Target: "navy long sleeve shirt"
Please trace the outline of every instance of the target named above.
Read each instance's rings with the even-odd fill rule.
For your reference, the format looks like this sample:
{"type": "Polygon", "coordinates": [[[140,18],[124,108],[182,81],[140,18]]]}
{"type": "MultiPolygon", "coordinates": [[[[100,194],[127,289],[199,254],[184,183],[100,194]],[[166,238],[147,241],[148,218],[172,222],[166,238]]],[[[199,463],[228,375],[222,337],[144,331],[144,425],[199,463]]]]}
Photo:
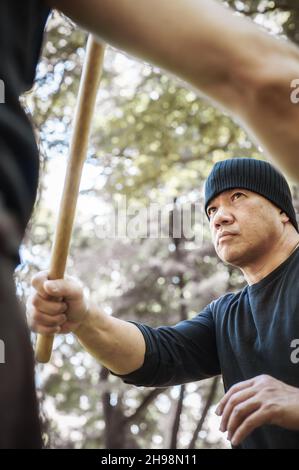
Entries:
{"type": "MultiPolygon", "coordinates": [[[[126,383],[151,387],[163,387],[195,381],[222,374],[226,392],[234,384],[262,374],[267,374],[299,389],[299,349],[295,340],[299,338],[299,295],[298,291],[299,265],[299,248],[286,261],[261,281],[238,292],[225,295],[210,304],[200,313],[192,319],[181,322],[174,326],[166,326],[155,328],[134,322],[143,334],[146,345],[146,352],[143,366],[135,372],[121,377],[126,383]]],[[[265,425],[256,430],[242,443],[241,448],[299,448],[299,432],[291,431],[275,426],[265,425]]]]}

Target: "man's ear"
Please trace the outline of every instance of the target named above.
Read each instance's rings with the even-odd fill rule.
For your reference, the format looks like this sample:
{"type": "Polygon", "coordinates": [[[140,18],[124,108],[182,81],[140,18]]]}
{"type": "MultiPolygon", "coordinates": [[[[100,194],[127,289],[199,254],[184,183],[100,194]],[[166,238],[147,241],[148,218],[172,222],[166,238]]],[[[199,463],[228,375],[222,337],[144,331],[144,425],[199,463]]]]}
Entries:
{"type": "Polygon", "coordinates": [[[281,221],[284,223],[286,223],[290,221],[290,219],[286,213],[282,210],[280,211],[281,221]]]}

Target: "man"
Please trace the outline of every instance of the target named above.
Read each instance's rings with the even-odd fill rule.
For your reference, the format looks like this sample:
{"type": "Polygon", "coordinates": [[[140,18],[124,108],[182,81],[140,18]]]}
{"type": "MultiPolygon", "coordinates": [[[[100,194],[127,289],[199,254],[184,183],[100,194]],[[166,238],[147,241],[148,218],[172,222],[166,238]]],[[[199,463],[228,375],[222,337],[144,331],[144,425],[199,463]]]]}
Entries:
{"type": "Polygon", "coordinates": [[[153,387],[168,386],[207,378],[222,373],[226,392],[216,411],[222,415],[221,430],[227,431],[233,445],[245,448],[299,448],[299,366],[292,358],[292,344],[299,330],[299,298],[296,288],[299,271],[299,233],[290,190],[284,177],[268,163],[252,159],[233,159],[216,164],[205,185],[205,209],[210,221],[211,234],[216,251],[222,261],[240,268],[248,284],[241,292],[227,294],[213,302],[194,318],[170,327],[152,328],[143,324],[122,321],[104,314],[96,305],[88,306],[81,285],[75,279],[48,281],[46,272],[38,273],[31,283],[36,291],[27,302],[32,330],[42,334],[64,333],[73,332],[85,348],[114,374],[119,376],[127,383],[153,387]]]}
{"type": "Polygon", "coordinates": [[[142,58],[160,66],[182,78],[235,114],[258,139],[270,155],[295,177],[299,178],[299,172],[297,163],[299,107],[292,104],[290,98],[290,82],[299,77],[299,50],[287,42],[277,40],[246,19],[233,15],[231,11],[212,0],[134,0],[29,0],[22,2],[15,0],[2,0],[0,4],[0,79],[5,89],[5,104],[0,104],[0,172],[2,209],[0,216],[0,252],[3,259],[1,265],[3,282],[0,293],[3,311],[12,313],[0,316],[0,329],[7,353],[6,365],[0,365],[0,382],[7,385],[0,388],[0,415],[7,417],[0,423],[0,446],[39,446],[40,440],[36,415],[36,405],[33,393],[33,368],[28,339],[13,294],[12,273],[18,258],[18,249],[33,208],[37,189],[39,160],[31,126],[19,103],[19,96],[32,86],[41,47],[44,28],[51,9],[56,7],[98,37],[142,58]],[[21,421],[23,432],[13,431],[21,421]],[[26,395],[31,396],[31,407],[25,399],[26,395]],[[23,354],[23,344],[27,344],[27,354],[23,354]],[[14,386],[15,393],[9,393],[14,386]],[[8,415],[7,409],[14,410],[8,415]],[[32,410],[32,418],[27,410],[32,410]]]}

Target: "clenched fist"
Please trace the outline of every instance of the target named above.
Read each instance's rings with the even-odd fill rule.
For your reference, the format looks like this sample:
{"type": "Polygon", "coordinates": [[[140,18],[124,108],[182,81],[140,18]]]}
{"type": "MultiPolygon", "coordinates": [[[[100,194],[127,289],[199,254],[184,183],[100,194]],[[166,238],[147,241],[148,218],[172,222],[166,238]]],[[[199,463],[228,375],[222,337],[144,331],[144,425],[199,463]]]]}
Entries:
{"type": "Polygon", "coordinates": [[[33,277],[32,281],[33,293],[29,298],[27,304],[27,312],[29,319],[29,325],[32,330],[43,335],[50,335],[58,333],[66,334],[74,331],[80,326],[87,316],[88,312],[88,302],[84,294],[82,285],[77,279],[70,277],[63,279],[52,281],[48,280],[48,272],[42,271],[33,277]]]}

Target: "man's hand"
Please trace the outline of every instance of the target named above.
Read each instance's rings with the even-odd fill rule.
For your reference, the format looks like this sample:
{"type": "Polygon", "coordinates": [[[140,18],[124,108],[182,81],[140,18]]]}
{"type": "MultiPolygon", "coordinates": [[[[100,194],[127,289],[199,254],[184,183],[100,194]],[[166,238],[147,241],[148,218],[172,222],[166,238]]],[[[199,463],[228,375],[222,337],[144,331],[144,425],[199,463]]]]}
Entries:
{"type": "Polygon", "coordinates": [[[216,414],[222,415],[220,430],[224,432],[228,430],[228,438],[234,446],[238,445],[255,429],[263,425],[269,424],[276,425],[291,430],[299,430],[299,389],[288,385],[270,376],[265,375],[261,375],[252,379],[234,385],[225,395],[217,407],[216,414]]]}
{"type": "Polygon", "coordinates": [[[32,280],[33,293],[27,301],[27,310],[29,318],[29,324],[32,330],[43,335],[51,335],[57,333],[65,333],[74,332],[81,345],[104,366],[116,374],[125,375],[138,369],[143,365],[146,348],[144,338],[138,327],[128,322],[114,318],[101,311],[96,305],[89,305],[83,291],[82,284],[77,280],[71,277],[53,281],[48,281],[48,272],[39,272],[32,280]]]}
{"type": "Polygon", "coordinates": [[[88,312],[88,304],[83,292],[82,284],[74,278],[68,277],[62,280],[49,281],[47,272],[43,271],[34,276],[32,280],[33,293],[29,298],[27,304],[27,311],[29,318],[29,324],[31,329],[36,332],[45,335],[49,335],[57,333],[65,333],[73,332],[80,326],[86,317],[88,312]]]}

